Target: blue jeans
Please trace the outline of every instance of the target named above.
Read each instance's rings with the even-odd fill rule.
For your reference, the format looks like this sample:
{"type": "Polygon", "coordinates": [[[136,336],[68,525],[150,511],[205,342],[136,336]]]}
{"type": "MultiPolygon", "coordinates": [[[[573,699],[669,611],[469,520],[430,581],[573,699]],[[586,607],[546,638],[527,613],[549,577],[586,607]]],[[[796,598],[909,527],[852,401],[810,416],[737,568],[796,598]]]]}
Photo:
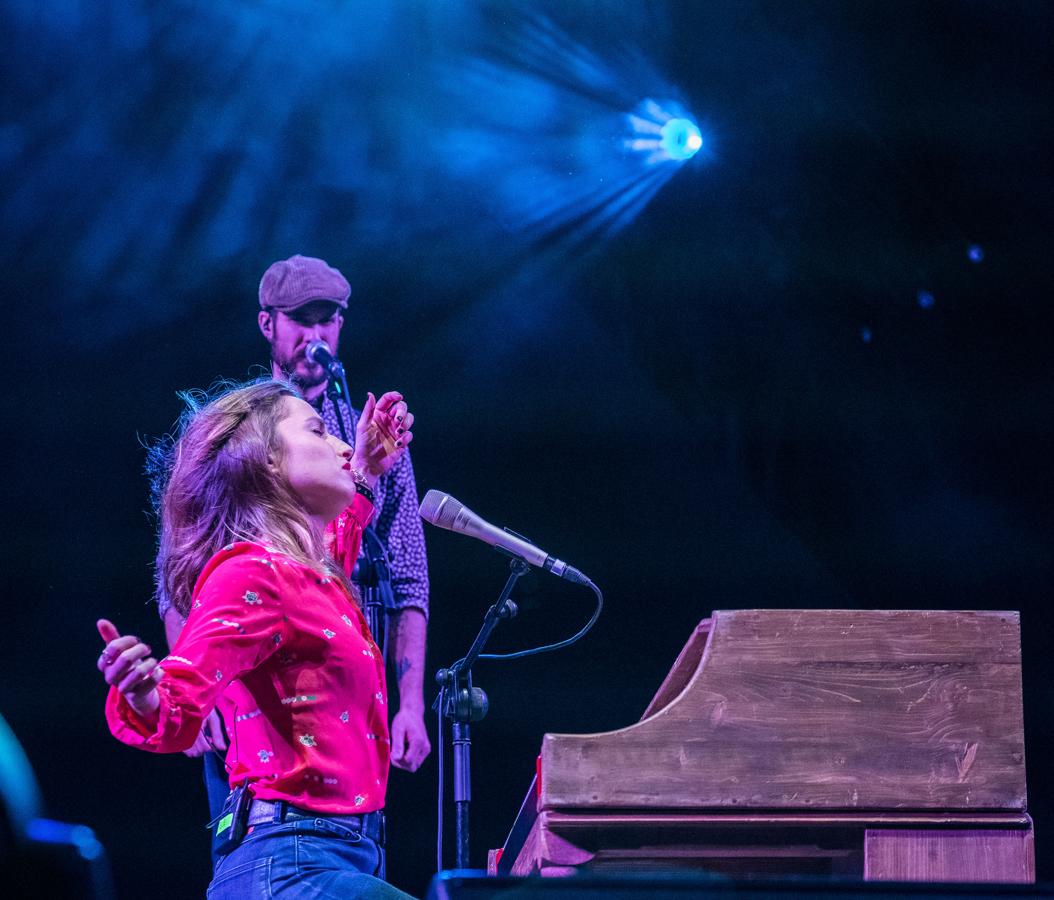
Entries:
{"type": "Polygon", "coordinates": [[[383,881],[385,866],[384,849],[369,837],[343,824],[347,817],[336,815],[310,817],[288,810],[283,817],[276,810],[275,821],[255,825],[239,846],[219,860],[207,893],[209,900],[259,900],[265,898],[342,898],[376,898],[380,900],[406,900],[409,896],[383,881]]]}

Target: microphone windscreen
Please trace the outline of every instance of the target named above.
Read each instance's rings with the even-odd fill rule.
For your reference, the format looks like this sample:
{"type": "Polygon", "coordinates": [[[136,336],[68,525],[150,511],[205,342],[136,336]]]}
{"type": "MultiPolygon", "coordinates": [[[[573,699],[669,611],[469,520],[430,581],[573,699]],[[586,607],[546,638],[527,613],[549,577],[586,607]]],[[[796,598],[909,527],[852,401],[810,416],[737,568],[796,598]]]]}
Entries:
{"type": "Polygon", "coordinates": [[[306,355],[315,363],[325,366],[333,357],[327,343],[321,340],[317,340],[310,343],[306,350],[306,355]]]}
{"type": "Polygon", "coordinates": [[[463,507],[461,503],[446,493],[432,489],[427,492],[420,506],[419,513],[423,519],[438,527],[450,529],[463,507]]]}

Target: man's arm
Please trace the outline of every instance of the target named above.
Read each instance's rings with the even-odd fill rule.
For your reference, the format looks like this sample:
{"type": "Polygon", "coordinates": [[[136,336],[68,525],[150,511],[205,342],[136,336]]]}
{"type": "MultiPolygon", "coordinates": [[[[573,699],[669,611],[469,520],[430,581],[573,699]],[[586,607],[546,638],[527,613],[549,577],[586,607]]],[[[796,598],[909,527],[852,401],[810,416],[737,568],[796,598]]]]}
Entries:
{"type": "Polygon", "coordinates": [[[423,694],[427,621],[422,610],[412,607],[392,610],[390,615],[391,643],[399,695],[399,709],[392,721],[391,731],[392,747],[392,765],[414,772],[429,754],[431,749],[424,721],[424,698],[423,694]]]}
{"type": "Polygon", "coordinates": [[[385,495],[375,528],[391,555],[390,570],[394,607],[389,610],[389,648],[396,675],[399,697],[399,709],[391,721],[392,765],[412,771],[416,770],[432,750],[425,726],[423,694],[429,585],[424,535],[418,509],[417,492],[410,455],[406,453],[385,477],[385,495]]]}

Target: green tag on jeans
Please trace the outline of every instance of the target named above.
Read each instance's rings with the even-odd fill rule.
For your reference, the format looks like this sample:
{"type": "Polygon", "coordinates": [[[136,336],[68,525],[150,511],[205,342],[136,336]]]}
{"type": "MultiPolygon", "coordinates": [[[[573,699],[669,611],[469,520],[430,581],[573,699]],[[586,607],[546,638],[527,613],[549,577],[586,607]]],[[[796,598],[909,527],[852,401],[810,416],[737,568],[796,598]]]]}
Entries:
{"type": "Polygon", "coordinates": [[[217,836],[230,828],[234,818],[233,813],[228,813],[219,820],[216,831],[217,836]]]}

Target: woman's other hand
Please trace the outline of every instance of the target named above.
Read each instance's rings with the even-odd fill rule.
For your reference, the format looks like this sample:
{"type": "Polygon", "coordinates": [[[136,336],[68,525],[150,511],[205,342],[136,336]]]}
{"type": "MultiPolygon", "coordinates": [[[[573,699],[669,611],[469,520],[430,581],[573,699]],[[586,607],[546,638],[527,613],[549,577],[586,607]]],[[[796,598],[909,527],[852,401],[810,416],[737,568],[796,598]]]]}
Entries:
{"type": "Polygon", "coordinates": [[[377,399],[370,393],[357,424],[355,452],[351,464],[370,480],[371,485],[391,468],[404,453],[413,436],[411,429],[415,418],[409,411],[399,392],[387,392],[377,399]]]}
{"type": "Polygon", "coordinates": [[[98,633],[107,644],[98,658],[97,666],[108,684],[115,686],[135,713],[141,718],[149,722],[155,720],[159,704],[159,697],[155,686],[161,675],[157,660],[151,656],[151,648],[133,635],[121,636],[114,625],[109,620],[101,619],[97,621],[98,633]]]}

